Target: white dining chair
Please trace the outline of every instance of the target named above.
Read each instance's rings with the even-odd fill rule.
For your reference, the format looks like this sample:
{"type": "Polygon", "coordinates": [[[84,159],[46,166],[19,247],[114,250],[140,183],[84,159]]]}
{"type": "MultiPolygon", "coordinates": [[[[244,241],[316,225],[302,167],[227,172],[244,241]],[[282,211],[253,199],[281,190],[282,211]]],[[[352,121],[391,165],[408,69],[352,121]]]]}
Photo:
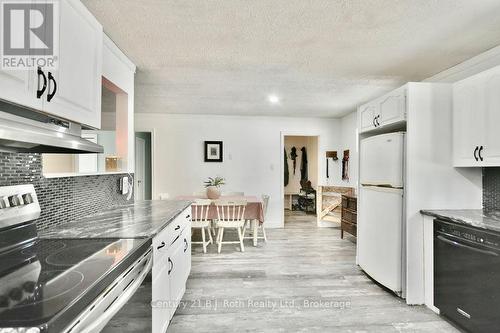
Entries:
{"type": "MultiPolygon", "coordinates": [[[[243,228],[243,239],[253,239],[253,245],[257,247],[258,239],[263,239],[267,243],[267,237],[264,225],[264,223],[262,223],[258,220],[247,220],[243,228]],[[251,231],[251,236],[245,236],[246,230],[248,227],[251,231]],[[260,230],[262,235],[259,235],[259,230],[260,230]]],[[[268,195],[261,195],[262,200],[264,220],[265,222],[270,196],[268,195]]]]}
{"type": "Polygon", "coordinates": [[[222,196],[235,197],[244,197],[244,192],[224,192],[223,191],[222,196]]]}
{"type": "Polygon", "coordinates": [[[241,252],[244,252],[243,235],[243,227],[245,223],[245,211],[247,202],[242,200],[234,201],[220,200],[216,200],[215,203],[218,218],[216,225],[218,229],[216,241],[218,245],[218,253],[221,253],[222,244],[240,244],[241,252]],[[224,233],[224,229],[237,229],[239,241],[223,241],[224,233]]]}
{"type": "Polygon", "coordinates": [[[192,241],[192,244],[202,244],[203,248],[203,252],[206,253],[207,245],[213,244],[213,240],[211,232],[211,220],[208,219],[208,215],[211,203],[211,200],[205,199],[198,199],[191,207],[191,226],[192,230],[199,229],[201,232],[202,240],[201,242],[197,242],[192,241]],[[206,231],[208,233],[209,241],[206,240],[206,231]]]}

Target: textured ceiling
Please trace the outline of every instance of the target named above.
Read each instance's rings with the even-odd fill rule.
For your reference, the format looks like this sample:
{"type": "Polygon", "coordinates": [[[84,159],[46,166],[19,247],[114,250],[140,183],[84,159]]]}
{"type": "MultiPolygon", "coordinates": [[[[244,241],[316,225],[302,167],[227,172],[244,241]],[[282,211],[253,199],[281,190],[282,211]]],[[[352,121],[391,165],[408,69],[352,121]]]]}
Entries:
{"type": "Polygon", "coordinates": [[[82,0],[104,26],[105,31],[138,67],[136,79],[136,112],[223,114],[335,117],[345,114],[360,104],[408,81],[417,81],[428,77],[500,44],[500,0],[490,0],[270,0],[82,0]],[[270,93],[280,97],[280,105],[271,105],[267,98],[270,93]]]}

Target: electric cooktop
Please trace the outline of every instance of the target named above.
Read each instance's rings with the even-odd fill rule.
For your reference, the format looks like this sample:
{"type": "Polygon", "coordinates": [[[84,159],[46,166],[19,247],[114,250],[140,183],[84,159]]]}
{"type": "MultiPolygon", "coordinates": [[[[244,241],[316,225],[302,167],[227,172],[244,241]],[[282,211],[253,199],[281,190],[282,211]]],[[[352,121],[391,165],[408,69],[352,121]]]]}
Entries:
{"type": "Polygon", "coordinates": [[[94,299],[121,273],[128,267],[128,263],[133,262],[149,248],[150,244],[146,239],[109,240],[99,239],[52,240],[48,239],[36,239],[22,247],[6,252],[0,256],[0,327],[39,327],[41,331],[50,328],[56,331],[63,328],[94,299]]]}

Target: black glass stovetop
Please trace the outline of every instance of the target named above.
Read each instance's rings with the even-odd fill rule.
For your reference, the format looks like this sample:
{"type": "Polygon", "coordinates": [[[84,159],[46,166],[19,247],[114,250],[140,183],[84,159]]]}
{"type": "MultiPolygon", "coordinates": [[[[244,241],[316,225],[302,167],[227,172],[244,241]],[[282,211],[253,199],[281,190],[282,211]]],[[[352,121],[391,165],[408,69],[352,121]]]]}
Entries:
{"type": "Polygon", "coordinates": [[[0,255],[0,328],[7,327],[39,327],[43,331],[47,330],[56,331],[65,327],[122,272],[137,258],[149,247],[146,239],[37,239],[0,255]],[[125,258],[131,263],[124,264],[125,258]]]}

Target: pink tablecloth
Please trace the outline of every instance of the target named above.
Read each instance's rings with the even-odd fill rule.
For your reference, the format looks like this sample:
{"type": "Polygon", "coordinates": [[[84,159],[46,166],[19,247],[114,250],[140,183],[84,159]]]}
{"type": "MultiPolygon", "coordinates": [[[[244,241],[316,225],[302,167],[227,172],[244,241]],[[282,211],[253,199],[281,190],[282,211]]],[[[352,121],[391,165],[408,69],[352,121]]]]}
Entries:
{"type": "MultiPolygon", "coordinates": [[[[263,223],[264,221],[263,203],[258,197],[254,196],[223,196],[218,200],[226,200],[230,201],[243,200],[247,202],[247,205],[245,211],[245,220],[257,220],[263,223]]],[[[215,206],[212,202],[212,206],[210,207],[208,215],[209,219],[217,219],[217,211],[215,206]]],[[[180,196],[176,199],[185,200],[189,200],[194,201],[197,199],[206,199],[199,196],[180,196]]]]}

